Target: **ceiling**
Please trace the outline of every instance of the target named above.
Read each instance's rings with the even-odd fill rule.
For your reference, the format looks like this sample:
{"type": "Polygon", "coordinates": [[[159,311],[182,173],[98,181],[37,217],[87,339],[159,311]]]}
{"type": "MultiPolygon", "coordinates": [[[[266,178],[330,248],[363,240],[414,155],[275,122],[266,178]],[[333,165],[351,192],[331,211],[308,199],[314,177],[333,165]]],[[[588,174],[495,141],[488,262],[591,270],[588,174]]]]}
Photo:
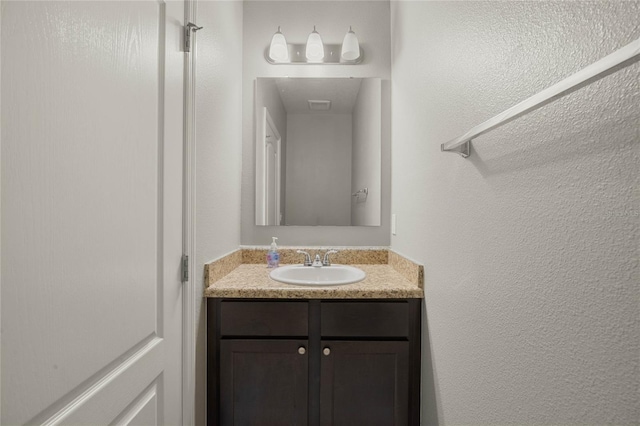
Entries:
{"type": "Polygon", "coordinates": [[[277,78],[276,84],[285,109],[288,114],[351,114],[359,91],[362,79],[358,78],[277,78]],[[309,109],[308,100],[331,100],[331,109],[328,111],[313,111],[309,109]]]}

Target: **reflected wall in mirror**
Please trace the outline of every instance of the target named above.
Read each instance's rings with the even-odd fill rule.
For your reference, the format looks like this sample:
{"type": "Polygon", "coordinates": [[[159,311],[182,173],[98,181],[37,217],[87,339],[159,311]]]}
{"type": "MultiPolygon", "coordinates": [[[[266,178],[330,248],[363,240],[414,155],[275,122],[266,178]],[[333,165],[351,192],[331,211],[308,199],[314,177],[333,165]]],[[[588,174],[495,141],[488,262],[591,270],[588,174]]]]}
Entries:
{"type": "Polygon", "coordinates": [[[381,80],[377,78],[258,78],[256,84],[255,108],[256,126],[256,225],[275,226],[279,225],[324,226],[380,226],[381,198],[381,80]]]}

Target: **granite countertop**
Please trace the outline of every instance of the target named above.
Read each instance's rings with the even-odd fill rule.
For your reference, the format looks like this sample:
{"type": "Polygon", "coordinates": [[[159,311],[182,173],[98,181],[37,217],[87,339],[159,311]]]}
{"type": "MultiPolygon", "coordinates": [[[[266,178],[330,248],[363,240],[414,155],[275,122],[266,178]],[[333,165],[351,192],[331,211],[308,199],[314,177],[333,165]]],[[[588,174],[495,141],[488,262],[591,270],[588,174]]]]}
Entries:
{"type": "Polygon", "coordinates": [[[360,282],[346,285],[324,286],[304,286],[281,283],[273,280],[269,277],[270,269],[263,264],[240,264],[224,276],[210,284],[205,290],[204,297],[245,298],[333,299],[379,299],[388,298],[399,299],[424,297],[423,288],[416,283],[410,281],[389,264],[357,264],[351,265],[362,269],[366,274],[366,278],[360,282]]]}
{"type": "MultiPolygon", "coordinates": [[[[264,247],[244,248],[236,250],[206,265],[204,297],[232,298],[335,299],[400,299],[424,297],[424,270],[423,266],[387,248],[341,248],[332,258],[334,264],[348,264],[362,269],[366,274],[366,278],[358,283],[332,286],[306,286],[287,284],[272,280],[269,276],[271,269],[267,268],[264,262],[268,248],[264,247]]],[[[299,248],[308,251],[312,257],[327,249],[315,247],[280,248],[280,266],[299,263],[300,259],[299,248]]]]}

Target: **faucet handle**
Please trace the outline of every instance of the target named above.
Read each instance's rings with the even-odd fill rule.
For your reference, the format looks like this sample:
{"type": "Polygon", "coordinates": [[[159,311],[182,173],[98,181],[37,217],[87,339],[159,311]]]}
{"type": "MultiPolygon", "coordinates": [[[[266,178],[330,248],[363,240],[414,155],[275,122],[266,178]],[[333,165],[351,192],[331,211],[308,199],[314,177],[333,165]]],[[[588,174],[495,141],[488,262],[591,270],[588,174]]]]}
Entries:
{"type": "Polygon", "coordinates": [[[311,266],[312,264],[311,257],[309,253],[305,251],[299,250],[297,250],[297,253],[305,255],[304,266],[311,266]]]}
{"type": "Polygon", "coordinates": [[[331,264],[329,259],[329,255],[331,254],[338,253],[338,251],[336,250],[330,249],[332,250],[328,250],[324,255],[323,262],[322,261],[323,266],[330,266],[331,264]]]}

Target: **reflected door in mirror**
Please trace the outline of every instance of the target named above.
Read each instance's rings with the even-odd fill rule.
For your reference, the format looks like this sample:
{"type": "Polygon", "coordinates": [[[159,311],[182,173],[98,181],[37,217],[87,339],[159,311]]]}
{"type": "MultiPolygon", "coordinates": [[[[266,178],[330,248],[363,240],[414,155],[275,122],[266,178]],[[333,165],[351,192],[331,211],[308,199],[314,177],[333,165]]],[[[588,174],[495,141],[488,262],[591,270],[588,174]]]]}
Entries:
{"type": "Polygon", "coordinates": [[[268,226],[280,225],[282,217],[280,196],[281,188],[281,136],[266,107],[263,110],[262,135],[257,152],[258,154],[257,162],[259,174],[257,178],[257,224],[268,226]]]}

